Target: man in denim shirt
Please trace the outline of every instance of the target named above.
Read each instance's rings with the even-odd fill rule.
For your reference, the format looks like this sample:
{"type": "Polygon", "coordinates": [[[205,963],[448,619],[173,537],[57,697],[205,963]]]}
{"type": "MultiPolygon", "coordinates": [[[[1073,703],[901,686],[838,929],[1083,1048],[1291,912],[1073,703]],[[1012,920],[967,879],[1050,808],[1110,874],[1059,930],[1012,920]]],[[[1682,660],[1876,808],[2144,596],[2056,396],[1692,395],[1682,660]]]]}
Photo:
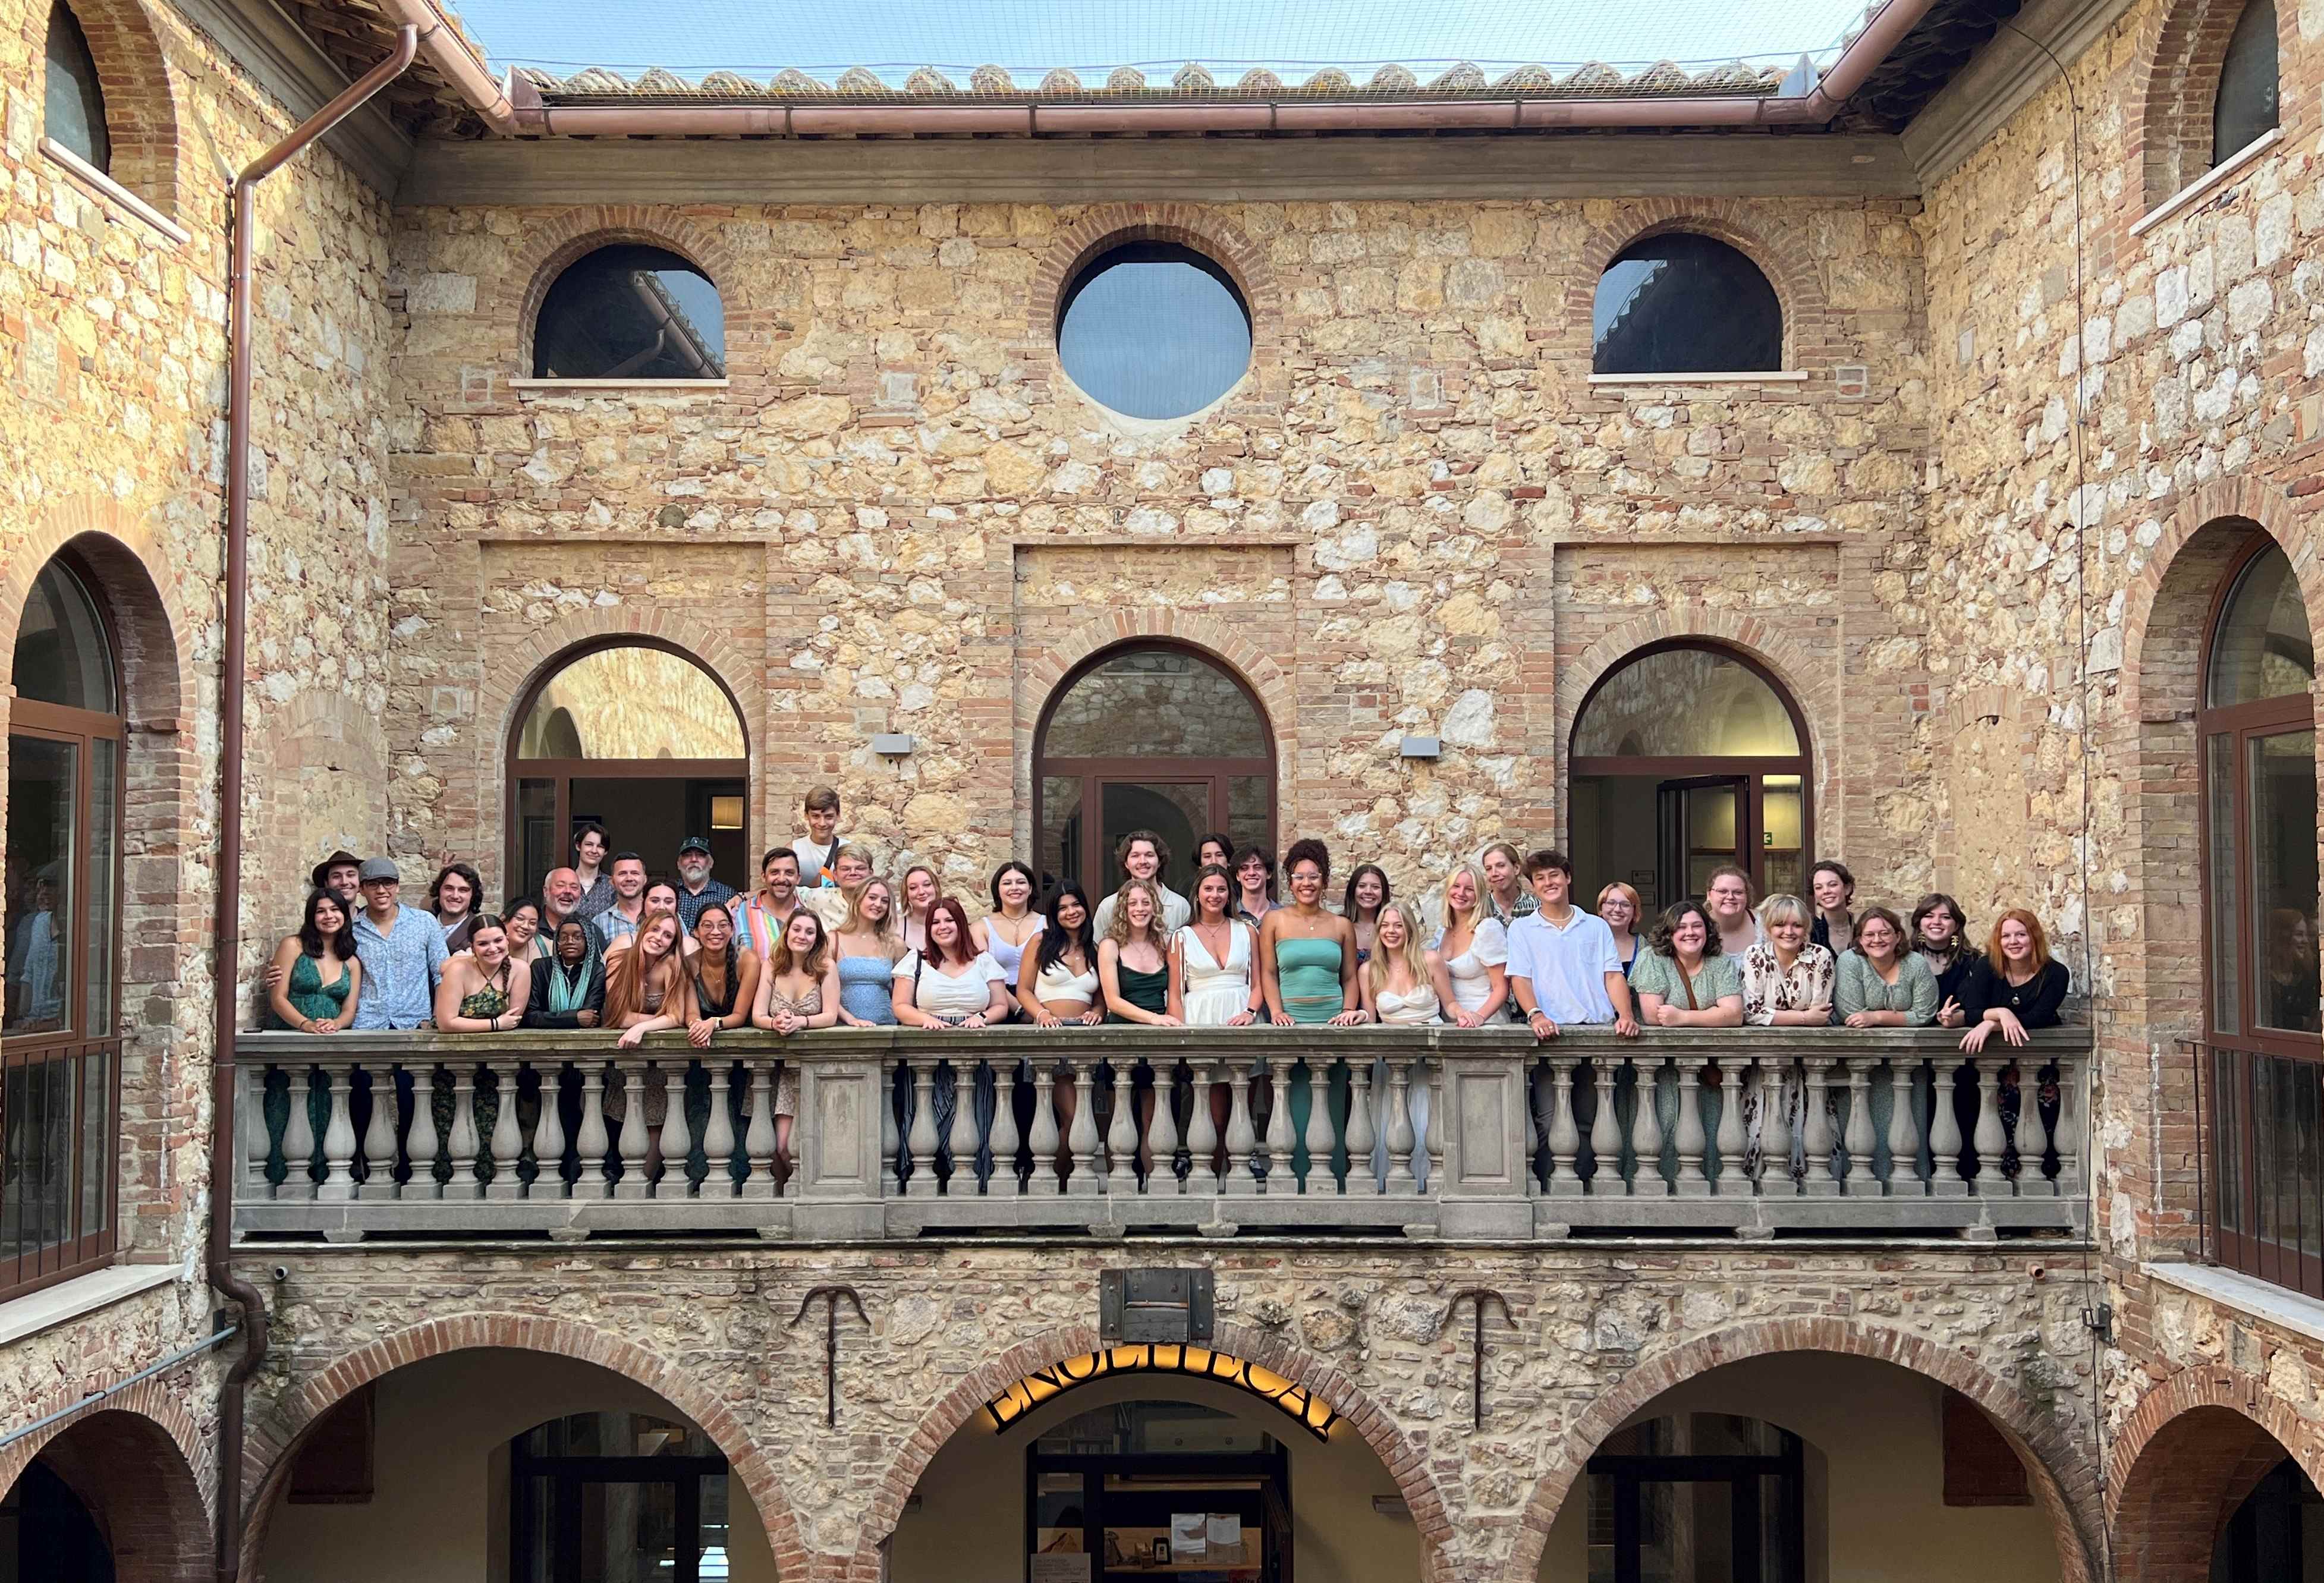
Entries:
{"type": "Polygon", "coordinates": [[[354,1026],[355,1030],[411,1029],[428,1025],[433,1017],[433,992],[448,954],[440,925],[428,914],[399,906],[400,871],[392,861],[376,857],[363,863],[359,877],[364,907],[352,925],[364,975],[354,1026]]]}

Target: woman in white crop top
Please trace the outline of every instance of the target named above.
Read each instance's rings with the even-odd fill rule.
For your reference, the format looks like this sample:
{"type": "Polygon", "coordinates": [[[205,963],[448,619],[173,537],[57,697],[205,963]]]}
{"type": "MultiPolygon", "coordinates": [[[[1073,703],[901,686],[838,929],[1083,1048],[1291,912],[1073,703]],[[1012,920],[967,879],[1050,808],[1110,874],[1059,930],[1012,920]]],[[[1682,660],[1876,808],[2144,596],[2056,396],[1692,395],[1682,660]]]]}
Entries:
{"type": "Polygon", "coordinates": [[[1094,1026],[1103,1020],[1090,909],[1080,886],[1067,883],[1051,896],[1047,911],[1048,925],[1024,951],[1017,987],[1019,1002],[1026,1017],[1042,1027],[1055,1027],[1070,1023],[1094,1026]]]}

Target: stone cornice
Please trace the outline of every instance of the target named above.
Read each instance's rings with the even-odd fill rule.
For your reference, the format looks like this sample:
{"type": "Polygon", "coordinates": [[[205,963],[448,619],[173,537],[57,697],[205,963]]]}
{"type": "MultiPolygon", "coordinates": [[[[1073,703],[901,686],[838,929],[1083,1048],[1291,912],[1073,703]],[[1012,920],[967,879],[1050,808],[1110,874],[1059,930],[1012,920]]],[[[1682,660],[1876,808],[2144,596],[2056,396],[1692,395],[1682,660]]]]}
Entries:
{"type": "MultiPolygon", "coordinates": [[[[344,74],[272,0],[171,0],[172,5],[195,27],[210,37],[296,118],[304,118],[349,85],[344,74]]],[[[414,145],[375,102],[362,108],[325,136],[324,142],[357,176],[385,197],[393,198],[413,161],[414,145]]]]}
{"type": "Polygon", "coordinates": [[[2058,66],[2025,35],[2040,41],[2069,66],[2135,4],[2135,0],[2032,0],[1901,133],[1901,143],[1923,187],[1932,185],[1959,167],[2036,94],[2057,78],[2058,66]]]}

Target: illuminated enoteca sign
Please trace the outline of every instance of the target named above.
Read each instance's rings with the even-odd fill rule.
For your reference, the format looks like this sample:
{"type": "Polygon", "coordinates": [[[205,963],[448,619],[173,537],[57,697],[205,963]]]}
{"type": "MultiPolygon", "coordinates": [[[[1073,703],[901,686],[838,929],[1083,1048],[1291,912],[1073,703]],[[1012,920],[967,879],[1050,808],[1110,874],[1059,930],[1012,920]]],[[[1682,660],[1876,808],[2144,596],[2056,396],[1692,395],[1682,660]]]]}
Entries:
{"type": "Polygon", "coordinates": [[[1302,1424],[1319,1440],[1327,1440],[1338,1413],[1308,1388],[1254,1363],[1200,1346],[1157,1343],[1119,1346],[1062,1361],[1020,1378],[984,1404],[997,1432],[1009,1429],[1034,1409],[1074,1388],[1108,1377],[1139,1373],[1178,1375],[1214,1380],[1257,1396],[1302,1424]]]}

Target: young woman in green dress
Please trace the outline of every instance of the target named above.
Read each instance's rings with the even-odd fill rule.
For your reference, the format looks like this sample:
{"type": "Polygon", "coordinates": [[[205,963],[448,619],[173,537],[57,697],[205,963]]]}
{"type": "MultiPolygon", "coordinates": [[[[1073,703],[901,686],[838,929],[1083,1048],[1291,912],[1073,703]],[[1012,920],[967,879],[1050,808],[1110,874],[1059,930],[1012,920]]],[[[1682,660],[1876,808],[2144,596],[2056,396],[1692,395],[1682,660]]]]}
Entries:
{"type": "Polygon", "coordinates": [[[1355,971],[1356,948],[1351,922],[1324,908],[1322,897],[1329,878],[1330,858],[1325,843],[1311,838],[1294,842],[1285,863],[1292,901],[1270,909],[1261,923],[1259,955],[1265,994],[1275,1026],[1322,1025],[1353,1026],[1368,1019],[1360,1007],[1355,971]]]}
{"type": "Polygon", "coordinates": [[[1157,886],[1148,880],[1131,878],[1118,893],[1120,898],[1107,933],[1097,947],[1099,972],[1109,1022],[1182,1026],[1180,987],[1176,981],[1176,961],[1161,934],[1163,905],[1157,886]]]}
{"type": "Polygon", "coordinates": [[[344,1030],[355,1016],[362,967],[356,954],[350,916],[337,896],[320,889],[309,896],[300,928],[279,943],[270,979],[269,1000],[274,1021],[282,1027],[308,1033],[327,1034],[344,1030]]]}
{"type": "Polygon", "coordinates": [[[496,915],[478,914],[469,931],[469,956],[447,962],[437,989],[435,1006],[437,1028],[446,1032],[511,1032],[521,1026],[531,984],[530,967],[520,970],[510,955],[510,943],[504,924],[496,915]]]}

